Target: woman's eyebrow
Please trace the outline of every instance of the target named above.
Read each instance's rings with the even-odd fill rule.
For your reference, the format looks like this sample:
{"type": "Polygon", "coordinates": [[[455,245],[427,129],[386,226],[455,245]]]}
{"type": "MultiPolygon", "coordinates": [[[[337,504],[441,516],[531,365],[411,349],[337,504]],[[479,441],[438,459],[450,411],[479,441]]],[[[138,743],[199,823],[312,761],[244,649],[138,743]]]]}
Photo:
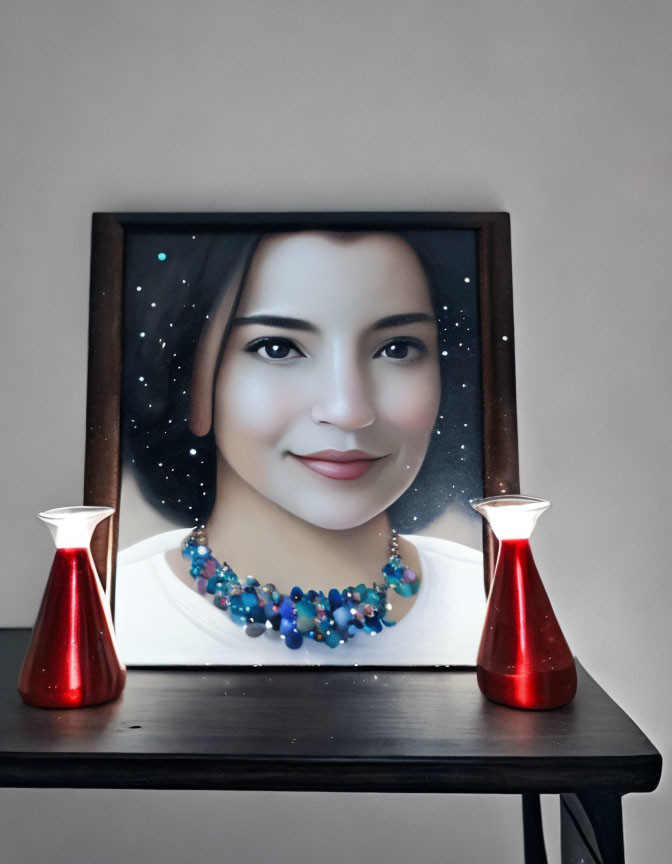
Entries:
{"type": "Polygon", "coordinates": [[[318,328],[306,320],[289,317],[274,315],[255,315],[251,316],[235,318],[232,323],[233,326],[256,324],[285,329],[314,332],[318,332],[318,328]]]}
{"type": "Polygon", "coordinates": [[[402,326],[418,322],[434,322],[434,317],[426,313],[407,313],[388,316],[380,319],[372,325],[371,330],[373,331],[402,326]]]}

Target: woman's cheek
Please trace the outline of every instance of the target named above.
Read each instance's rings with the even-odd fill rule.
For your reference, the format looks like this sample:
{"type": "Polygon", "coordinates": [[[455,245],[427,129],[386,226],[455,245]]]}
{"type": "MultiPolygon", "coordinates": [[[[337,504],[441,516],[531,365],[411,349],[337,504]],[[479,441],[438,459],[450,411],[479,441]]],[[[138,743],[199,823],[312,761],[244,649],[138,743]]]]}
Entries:
{"type": "Polygon", "coordinates": [[[255,442],[272,442],[281,435],[297,411],[295,403],[296,389],[284,387],[276,374],[258,374],[254,376],[226,376],[218,382],[218,392],[221,396],[219,402],[216,420],[216,436],[218,428],[225,430],[224,439],[229,444],[233,443],[233,439],[239,439],[236,443],[254,451],[255,442]]]}
{"type": "Polygon", "coordinates": [[[397,377],[393,384],[386,388],[383,399],[385,420],[400,429],[410,432],[425,432],[428,436],[433,428],[438,412],[440,401],[440,381],[438,375],[429,373],[418,375],[409,375],[401,380],[397,377]]]}

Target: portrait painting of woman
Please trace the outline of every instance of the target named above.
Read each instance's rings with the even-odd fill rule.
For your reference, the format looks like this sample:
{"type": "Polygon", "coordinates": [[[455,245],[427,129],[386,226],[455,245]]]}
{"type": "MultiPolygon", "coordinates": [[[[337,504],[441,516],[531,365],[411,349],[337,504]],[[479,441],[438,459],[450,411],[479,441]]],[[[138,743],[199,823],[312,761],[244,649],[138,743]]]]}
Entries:
{"type": "Polygon", "coordinates": [[[316,228],[275,230],[137,234],[128,239],[124,292],[121,505],[113,610],[122,659],[132,665],[474,665],[485,609],[479,520],[468,503],[484,494],[476,249],[472,231],[448,232],[316,228]]]}

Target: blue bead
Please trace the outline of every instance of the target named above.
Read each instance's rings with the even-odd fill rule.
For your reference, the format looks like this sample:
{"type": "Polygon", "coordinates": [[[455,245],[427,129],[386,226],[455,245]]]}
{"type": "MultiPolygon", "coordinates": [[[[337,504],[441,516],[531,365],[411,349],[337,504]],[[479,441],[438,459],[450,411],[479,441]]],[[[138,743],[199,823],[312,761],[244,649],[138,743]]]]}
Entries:
{"type": "Polygon", "coordinates": [[[343,605],[341,594],[337,589],[333,588],[328,593],[328,599],[331,610],[334,611],[343,605]]]}
{"type": "Polygon", "coordinates": [[[296,585],[290,592],[291,599],[296,602],[302,599],[303,595],[303,592],[301,588],[296,585]]]}
{"type": "Polygon", "coordinates": [[[296,650],[301,647],[303,640],[302,634],[295,630],[291,630],[285,637],[285,643],[287,647],[293,650],[296,650]]]}
{"type": "Polygon", "coordinates": [[[379,618],[377,614],[372,615],[365,618],[364,625],[364,629],[369,632],[381,633],[382,629],[382,625],[379,618]]]}
{"type": "Polygon", "coordinates": [[[282,617],[281,622],[279,628],[280,634],[286,636],[295,629],[294,625],[291,619],[286,618],[282,617]]]}
{"type": "Polygon", "coordinates": [[[218,577],[216,575],[209,578],[207,584],[207,593],[214,594],[217,586],[218,581],[218,577]]]}
{"type": "Polygon", "coordinates": [[[246,610],[248,620],[252,620],[256,622],[265,622],[265,616],[263,608],[257,604],[255,607],[246,610]]]}
{"type": "Polygon", "coordinates": [[[201,568],[199,567],[191,567],[190,570],[190,574],[195,578],[199,577],[201,573],[201,568]]]}
{"type": "Polygon", "coordinates": [[[292,602],[289,597],[285,597],[280,604],[279,609],[280,614],[284,618],[291,618],[294,611],[294,607],[292,602]]]}

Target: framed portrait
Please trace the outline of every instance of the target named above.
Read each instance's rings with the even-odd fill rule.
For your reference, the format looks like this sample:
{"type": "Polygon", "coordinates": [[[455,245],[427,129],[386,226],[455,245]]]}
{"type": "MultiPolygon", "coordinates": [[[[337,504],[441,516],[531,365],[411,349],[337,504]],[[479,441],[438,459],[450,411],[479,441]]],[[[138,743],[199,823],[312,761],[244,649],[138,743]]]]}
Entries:
{"type": "Polygon", "coordinates": [[[121,656],[131,666],[474,666],[496,543],[470,505],[482,496],[518,492],[518,476],[509,216],[504,213],[340,213],[98,214],[93,215],[85,483],[85,503],[115,507],[111,525],[94,538],[93,555],[110,599],[121,656]]]}

